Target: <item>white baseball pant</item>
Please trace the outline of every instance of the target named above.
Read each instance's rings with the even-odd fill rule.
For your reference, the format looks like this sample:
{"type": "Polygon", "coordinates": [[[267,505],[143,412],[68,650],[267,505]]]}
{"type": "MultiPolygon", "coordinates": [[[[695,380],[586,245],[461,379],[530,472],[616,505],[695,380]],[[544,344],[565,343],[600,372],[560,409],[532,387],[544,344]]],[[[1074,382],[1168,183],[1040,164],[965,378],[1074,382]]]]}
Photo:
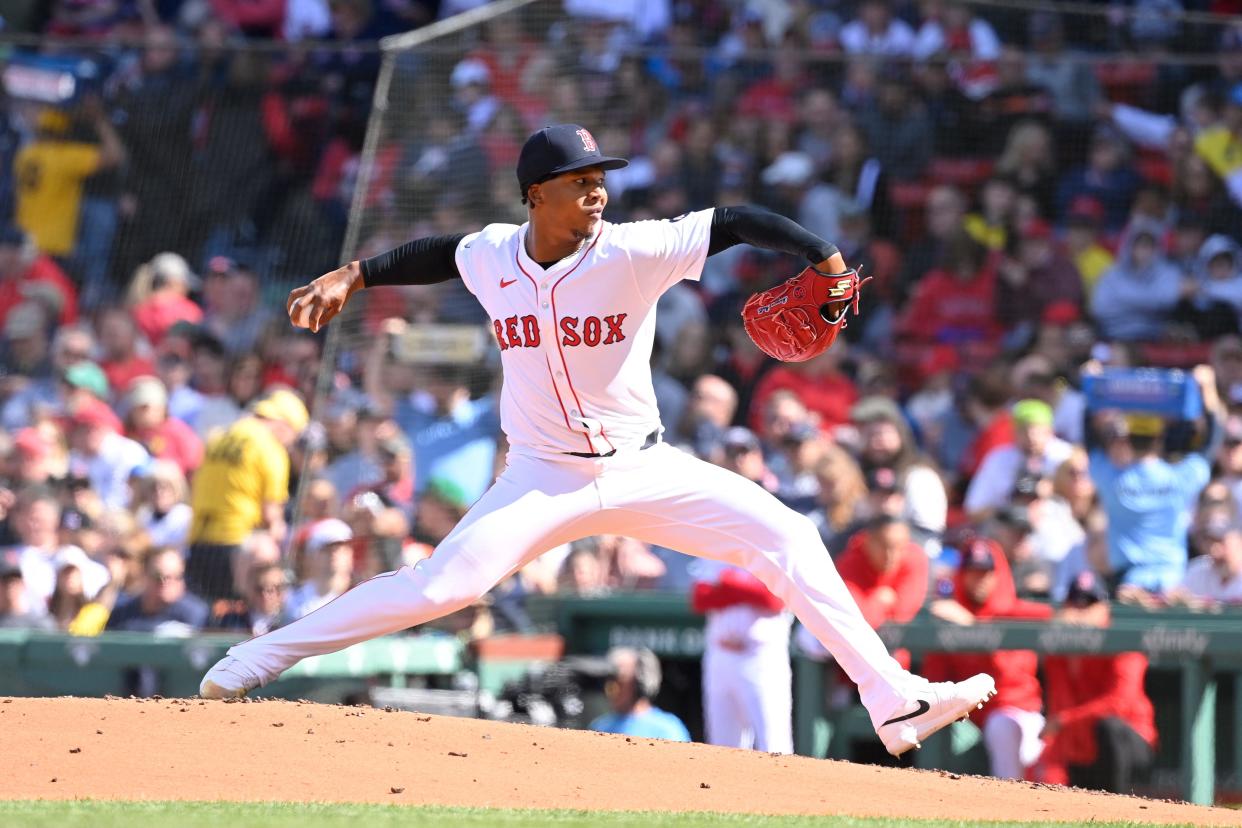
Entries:
{"type": "Polygon", "coordinates": [[[1004,779],[1023,779],[1028,768],[1034,765],[1042,753],[1044,744],[1040,737],[1046,718],[1038,711],[1028,711],[1013,707],[1003,707],[991,712],[983,726],[983,739],[989,755],[992,776],[1004,779]]]}
{"type": "Polygon", "coordinates": [[[780,753],[792,753],[792,674],[787,640],[784,647],[765,644],[746,652],[735,652],[709,643],[704,653],[703,674],[704,719],[706,740],[709,744],[780,753]]]}
{"type": "Polygon", "coordinates": [[[229,653],[266,683],[298,661],[421,624],[468,606],[517,569],[552,547],[596,534],[618,534],[745,568],[766,585],[826,647],[858,687],[862,701],[876,728],[905,703],[920,680],[899,665],[864,619],[840,577],[813,523],[746,479],[661,442],[646,450],[621,450],[608,458],[538,458],[512,453],[502,474],[428,559],[366,581],[325,606],[287,626],[232,647],[229,653]]]}

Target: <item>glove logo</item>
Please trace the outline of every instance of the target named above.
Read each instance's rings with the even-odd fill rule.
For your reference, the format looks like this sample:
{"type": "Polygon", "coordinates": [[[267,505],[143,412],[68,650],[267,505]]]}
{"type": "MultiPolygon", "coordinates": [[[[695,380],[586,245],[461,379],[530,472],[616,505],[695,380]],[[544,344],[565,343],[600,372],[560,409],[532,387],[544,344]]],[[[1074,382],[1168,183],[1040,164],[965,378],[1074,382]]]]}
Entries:
{"type": "Polygon", "coordinates": [[[786,296],[775,301],[763,306],[757,308],[755,312],[758,314],[762,314],[766,313],[773,308],[787,303],[790,297],[786,296]]]}
{"type": "Polygon", "coordinates": [[[834,297],[841,297],[850,292],[854,283],[852,278],[845,278],[837,281],[836,286],[829,288],[829,296],[834,297]]]}

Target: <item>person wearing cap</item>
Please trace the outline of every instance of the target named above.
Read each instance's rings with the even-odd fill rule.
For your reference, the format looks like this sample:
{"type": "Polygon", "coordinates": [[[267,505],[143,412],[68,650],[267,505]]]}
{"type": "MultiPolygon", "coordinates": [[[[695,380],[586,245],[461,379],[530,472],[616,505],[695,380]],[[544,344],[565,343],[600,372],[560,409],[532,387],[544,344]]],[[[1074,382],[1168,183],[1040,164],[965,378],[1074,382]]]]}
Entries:
{"type": "Polygon", "coordinates": [[[130,500],[129,479],[134,470],[146,465],[151,458],[142,445],[122,435],[122,424],[114,412],[102,401],[92,398],[79,401],[70,414],[68,432],[71,451],[70,463],[84,469],[92,487],[105,506],[112,508],[127,508],[130,500]]]}
{"type": "Polygon", "coordinates": [[[142,376],[132,382],[125,394],[123,405],[125,412],[124,422],[127,436],[143,445],[154,458],[173,462],[187,478],[196,470],[203,460],[204,446],[198,435],[185,423],[168,415],[168,396],[164,384],[155,376],[142,376]]]}
{"type": "Polygon", "coordinates": [[[107,402],[110,397],[110,384],[105,374],[97,363],[85,360],[77,362],[65,369],[61,375],[61,380],[68,389],[64,396],[66,409],[72,410],[76,403],[92,399],[107,402]]]}
{"type": "Polygon", "coordinates": [[[48,321],[42,308],[35,302],[24,302],[13,309],[6,317],[2,331],[3,335],[0,345],[0,368],[8,375],[21,379],[28,378],[36,380],[47,378],[51,374],[52,366],[48,360],[48,321]]]}
{"type": "Polygon", "coordinates": [[[859,458],[864,473],[870,476],[871,485],[880,482],[873,474],[880,469],[891,469],[896,478],[894,492],[900,491],[903,501],[901,516],[910,526],[914,538],[933,558],[940,552],[939,538],[946,526],[948,507],[947,493],[943,482],[932,463],[921,455],[905,417],[895,402],[885,397],[874,396],[863,399],[851,411],[851,418],[858,428],[861,447],[859,458]]]}
{"type": "Polygon", "coordinates": [[[129,288],[127,301],[134,323],[151,344],[158,347],[169,330],[178,323],[201,324],[203,317],[202,308],[189,298],[189,294],[198,288],[201,283],[184,258],[174,252],[162,252],[136,270],[129,288]]]}
{"type": "Polygon", "coordinates": [[[10,487],[19,487],[31,484],[47,484],[51,478],[61,476],[64,470],[64,460],[63,453],[43,429],[36,427],[26,427],[14,434],[11,448],[7,457],[4,476],[10,487]]]}
{"type": "Polygon", "coordinates": [[[231,427],[208,442],[203,461],[192,481],[190,501],[193,512],[187,573],[192,590],[207,598],[229,597],[233,588],[232,561],[246,537],[257,528],[265,528],[281,543],[286,531],[284,509],[289,497],[289,456],[287,448],[307,426],[310,417],[301,399],[291,391],[278,388],[252,404],[250,415],[237,421],[231,427]]]}
{"type": "Polygon", "coordinates": [[[1158,222],[1137,216],[1126,226],[1114,265],[1101,276],[1092,297],[1091,314],[1099,326],[1102,337],[1107,340],[1136,341],[1150,341],[1162,339],[1172,313],[1182,297],[1183,285],[1181,272],[1163,255],[1161,244],[1165,231],[1158,222]]]}
{"type": "Polygon", "coordinates": [[[311,531],[305,547],[306,581],[294,589],[288,599],[287,612],[291,619],[301,618],[343,594],[352,585],[354,564],[353,533],[348,524],[336,518],[329,518],[316,524],[311,531]]]}
{"type": "Polygon", "coordinates": [[[1019,476],[1025,471],[1049,478],[1061,463],[1068,459],[1072,451],[1072,446],[1054,435],[1053,427],[1054,411],[1045,401],[1025,398],[1012,407],[1013,444],[995,448],[987,454],[966,490],[964,506],[972,521],[982,521],[1009,501],[1019,476]]]}
{"type": "MultiPolygon", "coordinates": [[[[923,673],[941,679],[967,675],[984,669],[997,680],[997,696],[993,703],[985,707],[979,721],[990,760],[991,774],[999,778],[1021,779],[1039,757],[1043,746],[1039,737],[1045,723],[1042,713],[1042,693],[1037,675],[1038,657],[1033,650],[982,653],[931,653],[925,657],[923,673]]],[[[1049,605],[1019,599],[1008,562],[997,542],[976,535],[966,539],[960,550],[961,561],[954,579],[953,597],[933,601],[930,608],[932,615],[951,623],[965,624],[998,619],[1048,620],[1053,614],[1049,605]]]]}
{"type": "Polygon", "coordinates": [[[1101,241],[1104,209],[1097,199],[1083,194],[1073,199],[1068,206],[1065,218],[1065,230],[1064,239],[1066,251],[1081,277],[1085,297],[1089,300],[1093,294],[1095,287],[1103,273],[1113,266],[1115,260],[1113,254],[1101,241]]]}
{"type": "Polygon", "coordinates": [[[635,539],[746,568],[789,606],[854,679],[875,731],[891,755],[902,755],[988,699],[995,690],[991,678],[982,674],[958,683],[928,683],[900,666],[867,623],[835,571],[813,523],[743,477],[665,444],[650,368],[659,296],[686,278],[698,281],[707,257],[742,243],[797,256],[814,268],[798,278],[827,278],[822,316],[843,319],[860,278],[836,247],[777,214],[751,207],[703,209],[662,221],[611,223],[603,218],[608,201],[606,173],[629,163],[603,154],[590,131],[575,124],[559,124],[536,131],[523,146],[517,165],[520,198],[529,206],[526,225],[490,224],[477,233],[418,239],[374,258],[350,263],[290,292],[286,308],[293,325],[318,332],[343,309],[351,295],[368,286],[436,283],[459,279],[487,312],[505,373],[499,416],[509,448],[506,468],[427,559],[362,583],[321,609],[277,630],[236,646],[204,675],[199,693],[210,698],[236,698],[274,679],[301,659],[452,614],[474,602],[532,558],[576,538],[622,531],[635,539]]]}
{"type": "Polygon", "coordinates": [[[1165,425],[1162,419],[1151,414],[1131,413],[1123,417],[1088,413],[1086,429],[1090,473],[1099,493],[1100,502],[1108,518],[1109,563],[1119,599],[1125,599],[1130,590],[1162,595],[1182,582],[1187,564],[1187,534],[1196,500],[1211,478],[1211,458],[1219,446],[1226,414],[1217,392],[1216,375],[1209,365],[1199,365],[1192,372],[1203,401],[1206,422],[1195,424],[1204,432],[1202,446],[1175,459],[1162,457],[1165,425]]]}
{"type": "Polygon", "coordinates": [[[779,488],[779,482],[768,466],[763,454],[761,442],[753,432],[742,426],[734,426],[727,430],[722,441],[722,453],[721,466],[757,484],[769,492],[776,492],[779,488]]]}
{"type": "Polygon", "coordinates": [[[249,572],[246,587],[242,592],[243,600],[234,605],[227,605],[226,611],[213,614],[207,625],[207,629],[225,631],[238,630],[250,635],[262,635],[288,622],[287,603],[290,586],[287,573],[279,564],[265,564],[254,568],[249,572]]]}
{"type": "MultiPolygon", "coordinates": [[[[1041,781],[1124,794],[1135,793],[1135,786],[1144,782],[1152,766],[1158,737],[1153,706],[1144,688],[1149,659],[1141,652],[1129,652],[1103,655],[1046,655],[1042,666],[1046,691],[1046,723],[1042,735],[1045,744],[1037,776],[1041,781]]],[[[1106,628],[1110,623],[1108,592],[1099,576],[1085,570],[1072,582],[1058,617],[1062,622],[1106,628]]]]}

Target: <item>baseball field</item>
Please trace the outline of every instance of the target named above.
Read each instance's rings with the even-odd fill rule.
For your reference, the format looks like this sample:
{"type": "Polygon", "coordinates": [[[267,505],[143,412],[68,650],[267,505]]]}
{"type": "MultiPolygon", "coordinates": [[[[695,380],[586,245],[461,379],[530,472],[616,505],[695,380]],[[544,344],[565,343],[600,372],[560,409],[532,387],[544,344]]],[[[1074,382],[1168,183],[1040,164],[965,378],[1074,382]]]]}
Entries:
{"type": "Polygon", "coordinates": [[[943,826],[1065,823],[1239,825],[1242,817],[1237,811],[922,771],[902,770],[589,733],[304,702],[206,702],[195,699],[12,699],[0,699],[0,826],[248,826],[306,828],[325,826],[676,826],[943,826]]]}

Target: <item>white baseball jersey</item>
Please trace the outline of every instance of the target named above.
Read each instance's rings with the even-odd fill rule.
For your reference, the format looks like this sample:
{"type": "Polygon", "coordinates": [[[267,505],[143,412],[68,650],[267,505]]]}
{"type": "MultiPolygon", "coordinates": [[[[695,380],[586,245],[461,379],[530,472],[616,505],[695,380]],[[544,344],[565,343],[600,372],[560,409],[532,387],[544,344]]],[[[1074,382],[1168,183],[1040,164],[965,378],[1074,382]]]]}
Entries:
{"type": "Polygon", "coordinates": [[[637,446],[660,425],[650,368],[657,299],[681,278],[698,279],[707,256],[713,210],[704,210],[668,220],[613,224],[605,221],[579,251],[545,270],[530,258],[523,241],[530,225],[492,224],[460,241],[455,260],[463,281],[490,316],[493,332],[501,351],[504,379],[500,405],[501,423],[513,453],[539,455],[575,452],[602,454],[619,447],[637,446]]]}

